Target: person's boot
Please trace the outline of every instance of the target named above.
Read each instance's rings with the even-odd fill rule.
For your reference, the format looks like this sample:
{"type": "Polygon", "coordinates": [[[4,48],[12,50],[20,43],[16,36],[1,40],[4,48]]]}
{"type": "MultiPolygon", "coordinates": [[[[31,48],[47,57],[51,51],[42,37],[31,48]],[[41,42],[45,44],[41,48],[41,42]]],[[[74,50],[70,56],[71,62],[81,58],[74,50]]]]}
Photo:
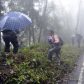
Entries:
{"type": "Polygon", "coordinates": [[[6,60],[6,58],[3,58],[2,61],[2,65],[5,65],[3,66],[7,65],[6,60]]]}
{"type": "Polygon", "coordinates": [[[2,65],[7,65],[6,62],[6,57],[5,53],[2,53],[2,63],[1,61],[2,65]]]}
{"type": "Polygon", "coordinates": [[[16,60],[17,60],[18,56],[16,53],[13,53],[13,59],[16,60]]]}
{"type": "Polygon", "coordinates": [[[7,57],[11,54],[9,52],[5,52],[6,57],[7,57]]]}
{"type": "Polygon", "coordinates": [[[59,59],[58,61],[58,65],[60,65],[61,64],[59,59]]]}

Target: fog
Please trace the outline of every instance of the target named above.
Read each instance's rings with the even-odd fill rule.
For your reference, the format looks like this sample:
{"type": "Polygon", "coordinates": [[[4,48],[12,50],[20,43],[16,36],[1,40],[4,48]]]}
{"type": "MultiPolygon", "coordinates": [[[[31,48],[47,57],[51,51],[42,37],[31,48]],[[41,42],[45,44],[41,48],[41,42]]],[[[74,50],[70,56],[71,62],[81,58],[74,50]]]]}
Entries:
{"type": "Polygon", "coordinates": [[[76,26],[78,24],[78,28],[77,30],[78,32],[83,34],[84,36],[84,27],[83,29],[84,25],[84,19],[83,21],[84,13],[84,0],[48,0],[50,4],[52,1],[57,5],[55,6],[62,7],[60,9],[64,10],[63,11],[70,14],[70,15],[73,19],[73,27],[71,28],[75,28],[76,26]],[[77,24],[77,20],[78,20],[78,22],[77,24]],[[62,8],[63,8],[64,9],[62,9],[62,8]],[[78,18],[79,18],[80,19],[78,19],[78,18]]]}
{"type": "Polygon", "coordinates": [[[70,41],[72,34],[78,33],[84,35],[84,18],[83,20],[84,16],[84,0],[34,0],[36,1],[30,0],[32,1],[28,0],[18,0],[20,1],[16,0],[6,0],[8,1],[2,0],[3,5],[4,9],[2,11],[4,14],[3,15],[8,12],[11,11],[20,11],[26,14],[31,18],[33,22],[32,26],[30,30],[28,29],[26,29],[25,33],[26,34],[22,36],[21,39],[26,38],[27,38],[28,42],[30,43],[32,41],[34,42],[45,41],[47,36],[47,31],[50,29],[54,30],[55,32],[61,36],[62,36],[62,37],[65,41],[70,42],[70,41]]]}

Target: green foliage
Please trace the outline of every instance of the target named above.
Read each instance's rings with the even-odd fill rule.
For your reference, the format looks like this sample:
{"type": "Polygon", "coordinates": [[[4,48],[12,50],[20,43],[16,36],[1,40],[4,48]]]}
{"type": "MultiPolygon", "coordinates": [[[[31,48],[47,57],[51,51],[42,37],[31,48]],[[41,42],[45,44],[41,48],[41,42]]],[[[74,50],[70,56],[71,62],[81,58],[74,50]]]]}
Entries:
{"type": "Polygon", "coordinates": [[[7,63],[11,66],[12,72],[11,74],[7,75],[7,77],[5,79],[5,84],[48,84],[46,83],[56,84],[57,81],[62,79],[64,75],[65,74],[69,72],[71,72],[71,71],[73,68],[75,64],[76,60],[79,55],[79,51],[78,53],[79,50],[68,45],[67,46],[63,46],[62,50],[61,51],[61,64],[59,67],[54,61],[50,62],[49,62],[47,58],[48,46],[46,45],[44,46],[39,44],[35,44],[37,45],[31,46],[28,48],[24,48],[19,51],[22,52],[20,57],[20,54],[18,54],[18,58],[15,60],[13,61],[9,60],[14,58],[8,58],[8,59],[7,63]],[[23,55],[25,59],[22,62],[20,58],[21,57],[22,57],[23,55]],[[20,61],[19,63],[17,62],[20,61]]]}
{"type": "Polygon", "coordinates": [[[71,70],[73,66],[74,68],[74,65],[80,53],[80,50],[79,49],[75,47],[69,46],[68,47],[67,45],[63,47],[61,55],[63,56],[61,57],[62,61],[63,61],[69,65],[70,68],[71,66],[71,70]]]}

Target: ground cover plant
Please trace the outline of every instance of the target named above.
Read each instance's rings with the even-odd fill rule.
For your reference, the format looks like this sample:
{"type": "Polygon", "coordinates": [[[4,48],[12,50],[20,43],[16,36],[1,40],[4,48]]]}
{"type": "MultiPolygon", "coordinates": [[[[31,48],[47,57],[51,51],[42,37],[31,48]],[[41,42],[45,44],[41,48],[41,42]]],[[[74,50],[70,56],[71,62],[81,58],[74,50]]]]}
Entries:
{"type": "MultiPolygon", "coordinates": [[[[49,62],[47,58],[47,54],[49,46],[47,45],[39,44],[35,44],[37,45],[33,45],[29,47],[25,47],[19,50],[19,53],[15,56],[18,58],[14,59],[14,56],[11,52],[10,55],[6,58],[7,66],[0,66],[0,78],[0,82],[3,84],[55,84],[59,82],[60,84],[63,80],[63,78],[65,74],[70,73],[73,69],[75,65],[75,63],[79,55],[79,49],[76,48],[69,45],[64,45],[61,51],[61,65],[57,65],[55,61],[49,62]]],[[[0,56],[1,57],[0,59],[2,59],[3,58],[4,54],[3,52],[3,56],[0,56]]],[[[0,60],[0,65],[1,65],[2,62],[0,60]]]]}

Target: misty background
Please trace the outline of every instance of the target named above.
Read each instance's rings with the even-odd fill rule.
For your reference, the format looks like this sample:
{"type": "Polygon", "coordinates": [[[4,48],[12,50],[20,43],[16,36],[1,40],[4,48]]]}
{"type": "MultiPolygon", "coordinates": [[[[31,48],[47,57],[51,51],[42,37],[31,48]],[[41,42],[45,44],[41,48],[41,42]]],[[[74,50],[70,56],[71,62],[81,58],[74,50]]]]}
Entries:
{"type": "Polygon", "coordinates": [[[26,28],[25,30],[20,33],[19,38],[20,44],[23,43],[21,44],[25,43],[26,44],[24,45],[29,44],[29,45],[35,43],[46,42],[47,40],[47,36],[48,30],[52,29],[52,30],[56,31],[54,32],[56,33],[62,37],[64,41],[70,43],[71,41],[71,36],[76,33],[82,34],[83,37],[84,33],[84,18],[83,20],[84,16],[84,0],[1,0],[0,3],[0,16],[2,16],[6,13],[10,11],[18,11],[22,12],[26,14],[31,18],[33,23],[32,24],[30,28],[26,28]]]}

